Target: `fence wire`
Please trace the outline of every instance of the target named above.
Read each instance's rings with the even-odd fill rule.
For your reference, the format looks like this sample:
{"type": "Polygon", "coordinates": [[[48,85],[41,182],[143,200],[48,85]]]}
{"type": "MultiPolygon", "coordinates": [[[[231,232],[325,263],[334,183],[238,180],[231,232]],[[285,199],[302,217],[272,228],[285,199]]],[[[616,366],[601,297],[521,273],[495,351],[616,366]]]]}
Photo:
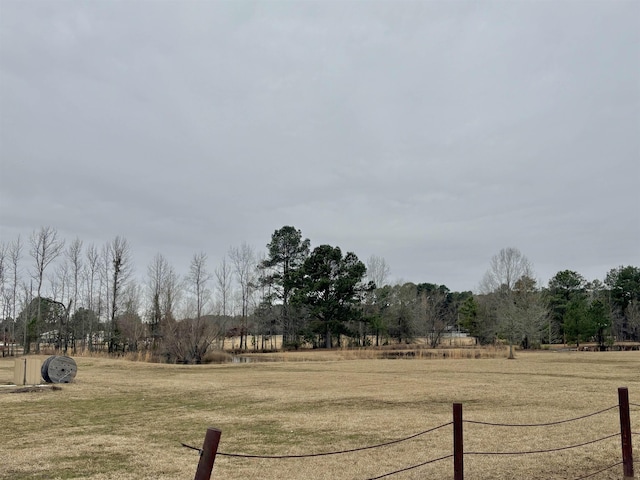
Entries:
{"type": "MultiPolygon", "coordinates": [[[[403,438],[390,441],[374,445],[349,449],[335,451],[307,454],[281,455],[264,455],[244,454],[217,452],[217,455],[229,457],[242,458],[267,459],[291,459],[308,458],[335,455],[350,453],[389,446],[410,440],[445,427],[452,425],[453,422],[449,422],[429,429],[403,438]]],[[[201,451],[201,449],[182,443],[181,445],[188,448],[201,451]]]]}
{"type": "Polygon", "coordinates": [[[620,433],[616,433],[598,439],[578,444],[562,447],[548,449],[527,451],[503,452],[469,452],[465,451],[463,455],[523,455],[545,453],[549,453],[572,449],[600,442],[620,435],[620,433]]]}
{"type": "Polygon", "coordinates": [[[618,408],[618,404],[599,411],[581,416],[573,418],[551,422],[531,424],[518,424],[496,423],[463,419],[464,424],[465,423],[483,425],[489,426],[502,427],[544,427],[562,424],[577,421],[604,413],[614,409],[618,408]]]}
{"type": "Polygon", "coordinates": [[[423,462],[419,464],[407,467],[391,472],[378,476],[369,478],[366,480],[376,480],[391,476],[400,473],[408,471],[417,468],[433,463],[453,457],[453,454],[449,454],[449,455],[430,460],[423,462]]]}
{"type": "Polygon", "coordinates": [[[622,464],[624,463],[620,461],[616,463],[597,471],[577,478],[573,480],[581,480],[592,477],[600,473],[604,472],[622,464]]]}

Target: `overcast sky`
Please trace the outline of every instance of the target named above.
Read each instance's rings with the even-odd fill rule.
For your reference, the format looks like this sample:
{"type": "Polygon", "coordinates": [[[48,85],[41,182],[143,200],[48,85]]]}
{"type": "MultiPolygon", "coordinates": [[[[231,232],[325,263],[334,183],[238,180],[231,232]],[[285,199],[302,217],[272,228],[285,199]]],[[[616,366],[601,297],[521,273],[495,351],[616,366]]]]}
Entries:
{"type": "Polygon", "coordinates": [[[141,278],[152,256],[159,251],[182,273],[195,252],[206,251],[213,269],[231,247],[245,242],[263,252],[275,229],[293,224],[316,246],[327,243],[356,253],[363,262],[372,254],[385,258],[391,269],[391,280],[440,283],[454,290],[475,290],[494,255],[503,247],[517,247],[532,263],[537,276],[545,285],[558,270],[573,269],[592,281],[618,265],[640,265],[640,1],[417,1],[224,2],[204,1],[0,1],[0,240],[8,242],[49,224],[63,237],[101,245],[120,234],[128,240],[141,278]]]}

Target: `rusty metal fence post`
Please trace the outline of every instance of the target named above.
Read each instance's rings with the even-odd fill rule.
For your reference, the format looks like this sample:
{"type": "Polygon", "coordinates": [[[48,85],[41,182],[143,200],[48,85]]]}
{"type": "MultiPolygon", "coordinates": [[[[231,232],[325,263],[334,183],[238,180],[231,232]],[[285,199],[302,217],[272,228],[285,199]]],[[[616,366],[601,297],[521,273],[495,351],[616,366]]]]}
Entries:
{"type": "Polygon", "coordinates": [[[634,479],[634,471],[632,447],[632,441],[630,421],[629,404],[628,389],[625,387],[618,388],[619,406],[619,412],[621,433],[621,437],[623,464],[623,479],[634,479]]]}
{"type": "Polygon", "coordinates": [[[219,443],[221,435],[221,430],[211,427],[207,429],[198,465],[194,480],[210,480],[219,443]]]}
{"type": "Polygon", "coordinates": [[[458,403],[453,403],[453,435],[454,457],[454,480],[463,480],[464,478],[463,458],[464,454],[463,447],[463,429],[462,408],[462,404],[458,403]]]}

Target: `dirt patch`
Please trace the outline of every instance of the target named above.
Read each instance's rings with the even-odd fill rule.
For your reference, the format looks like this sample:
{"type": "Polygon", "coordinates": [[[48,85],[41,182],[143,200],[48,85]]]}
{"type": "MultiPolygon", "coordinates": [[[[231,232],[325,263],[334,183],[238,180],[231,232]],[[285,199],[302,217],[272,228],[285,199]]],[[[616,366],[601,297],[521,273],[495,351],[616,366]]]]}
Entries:
{"type": "Polygon", "coordinates": [[[44,393],[52,391],[57,391],[62,390],[62,387],[55,385],[45,386],[29,386],[13,388],[13,389],[0,390],[0,393],[44,393]]]}

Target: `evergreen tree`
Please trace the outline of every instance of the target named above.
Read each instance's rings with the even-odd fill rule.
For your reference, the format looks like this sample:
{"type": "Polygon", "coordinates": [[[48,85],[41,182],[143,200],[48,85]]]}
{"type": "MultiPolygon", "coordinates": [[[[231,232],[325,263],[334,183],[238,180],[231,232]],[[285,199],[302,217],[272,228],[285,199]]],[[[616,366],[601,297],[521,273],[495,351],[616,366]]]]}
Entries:
{"type": "Polygon", "coordinates": [[[294,303],[304,308],[312,320],[311,327],[313,333],[324,336],[324,348],[332,348],[332,335],[340,335],[346,332],[346,324],[359,316],[359,311],[355,307],[359,302],[361,294],[365,288],[363,281],[366,271],[366,267],[353,252],[349,252],[343,257],[340,248],[327,245],[321,245],[313,250],[298,272],[294,297],[294,303]]]}
{"type": "Polygon", "coordinates": [[[261,285],[267,288],[266,302],[270,305],[277,303],[282,306],[279,310],[283,336],[283,343],[291,345],[298,345],[300,326],[292,314],[290,306],[292,294],[294,290],[297,273],[309,255],[310,243],[309,239],[303,239],[301,231],[296,229],[292,226],[284,226],[272,234],[271,242],[267,245],[268,251],[268,256],[260,265],[262,273],[260,280],[261,285]]]}

